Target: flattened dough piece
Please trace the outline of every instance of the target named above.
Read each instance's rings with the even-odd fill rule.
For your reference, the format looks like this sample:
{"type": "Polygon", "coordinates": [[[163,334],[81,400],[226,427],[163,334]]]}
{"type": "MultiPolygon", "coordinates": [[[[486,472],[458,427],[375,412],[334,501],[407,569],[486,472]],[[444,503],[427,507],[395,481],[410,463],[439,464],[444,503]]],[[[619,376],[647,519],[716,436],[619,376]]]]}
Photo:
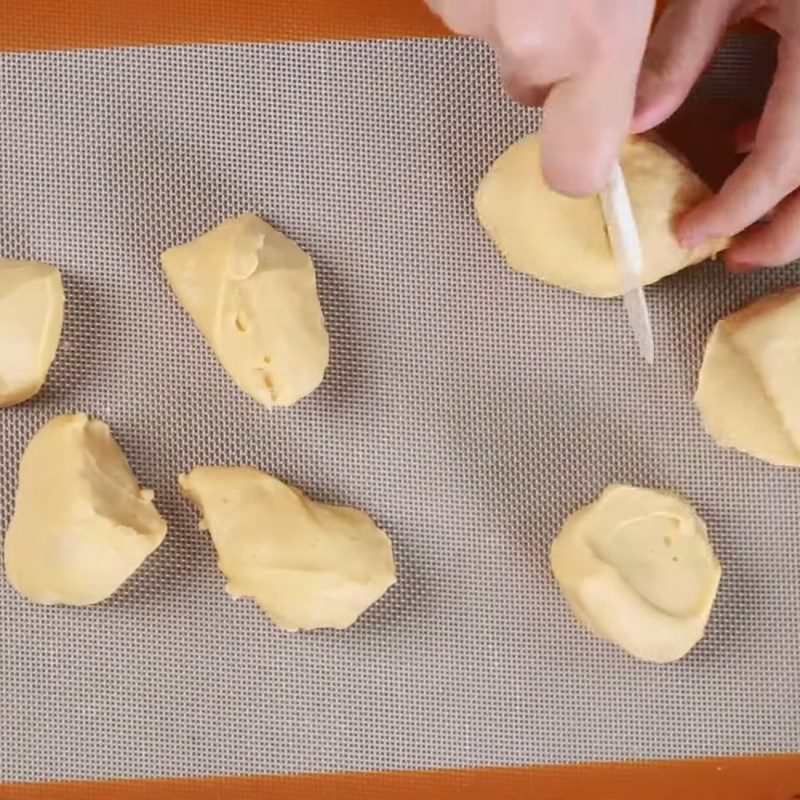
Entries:
{"type": "Polygon", "coordinates": [[[573,513],[565,522],[551,549],[552,570],[574,614],[581,623],[597,635],[615,643],[637,658],[657,662],[675,661],[686,654],[702,637],[717,590],[721,570],[707,537],[705,525],[688,503],[673,492],[612,484],[591,504],[573,513]]]}
{"type": "Polygon", "coordinates": [[[709,339],[699,377],[695,399],[707,431],[722,445],[734,448],[776,465],[800,467],[800,288],[793,288],[768,296],[718,322],[709,339]]]}
{"type": "Polygon", "coordinates": [[[396,582],[391,542],[367,515],[359,510],[314,502],[298,490],[261,471],[247,467],[199,467],[178,479],[184,493],[204,514],[199,527],[209,530],[218,555],[218,566],[227,579],[227,591],[233,597],[253,597],[279,628],[289,631],[349,627],[396,582]]]}
{"type": "Polygon", "coordinates": [[[0,407],[21,403],[37,394],[43,385],[58,348],[63,323],[64,295],[60,273],[56,267],[38,262],[0,259],[0,407]]]}
{"type": "MultiPolygon", "coordinates": [[[[554,285],[592,296],[609,297],[623,294],[625,289],[611,252],[598,197],[570,198],[554,192],[545,182],[540,170],[540,141],[537,133],[514,144],[499,157],[480,183],[475,200],[477,214],[488,235],[512,267],[554,285]]],[[[727,245],[726,240],[717,240],[692,249],[683,248],[673,234],[673,221],[684,211],[709,196],[710,191],[700,178],[662,147],[644,138],[630,138],[623,147],[621,161],[640,235],[644,254],[643,283],[648,284],[712,256],[727,245]]]]}
{"type": "Polygon", "coordinates": [[[140,488],[125,455],[113,438],[106,423],[78,414],[55,417],[34,436],[22,457],[15,511],[5,539],[5,568],[10,584],[35,603],[83,606],[103,601],[116,591],[160,544],[166,533],[167,525],[152,503],[153,492],[140,488]]]}
{"type": "Polygon", "coordinates": [[[329,358],[329,341],[317,293],[315,270],[311,258],[295,243],[254,215],[246,214],[226,221],[193,241],[166,251],[161,258],[163,268],[175,293],[202,332],[223,366],[239,387],[265,406],[287,406],[310,394],[322,381],[329,358]]]}

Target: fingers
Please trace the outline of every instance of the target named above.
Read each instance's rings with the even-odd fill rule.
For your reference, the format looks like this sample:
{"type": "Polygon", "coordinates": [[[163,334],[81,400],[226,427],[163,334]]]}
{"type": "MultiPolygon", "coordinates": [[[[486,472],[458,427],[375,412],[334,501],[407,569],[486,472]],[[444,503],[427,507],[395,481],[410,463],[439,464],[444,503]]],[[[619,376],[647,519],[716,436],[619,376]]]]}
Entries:
{"type": "Polygon", "coordinates": [[[505,0],[495,4],[493,25],[496,47],[503,63],[505,72],[515,83],[529,86],[548,86],[588,68],[597,55],[597,46],[589,26],[573,0],[566,0],[562,3],[543,2],[533,3],[528,0],[505,0]]]}
{"type": "Polygon", "coordinates": [[[458,33],[480,37],[487,41],[495,50],[500,77],[508,94],[523,105],[541,105],[551,86],[576,71],[587,68],[593,56],[593,41],[581,15],[572,8],[576,0],[564,0],[565,4],[533,3],[528,0],[504,0],[492,3],[485,0],[427,0],[430,7],[439,14],[448,26],[458,33]]]}
{"type": "Polygon", "coordinates": [[[800,154],[796,145],[800,130],[800,45],[787,41],[779,55],[779,62],[755,138],[751,152],[723,185],[719,193],[688,212],[679,222],[677,230],[678,237],[685,246],[693,246],[713,237],[734,236],[761,218],[800,184],[800,154]]]}
{"type": "Polygon", "coordinates": [[[645,55],[638,87],[632,129],[633,134],[645,131],[660,124],[672,114],[683,102],[697,79],[710,60],[717,45],[723,36],[731,14],[731,3],[726,0],[674,0],[665,9],[651,37],[645,55]]]}
{"type": "Polygon", "coordinates": [[[595,193],[604,185],[630,126],[636,81],[654,8],[653,2],[638,0],[626,2],[608,3],[607,22],[616,35],[602,59],[590,69],[555,85],[545,101],[542,134],[542,171],[547,182],[555,191],[574,196],[583,196],[595,193]]]}
{"type": "Polygon", "coordinates": [[[544,178],[555,191],[572,196],[584,196],[597,193],[608,179],[612,164],[617,158],[626,134],[633,106],[634,80],[623,75],[612,77],[608,70],[597,71],[563,82],[553,88],[544,103],[544,120],[541,131],[541,164],[544,178]]]}
{"type": "Polygon", "coordinates": [[[758,155],[754,153],[747,157],[740,167],[727,179],[718,193],[686,213],[678,223],[677,236],[685,247],[694,247],[710,239],[734,236],[758,220],[779,202],[793,188],[781,173],[780,164],[770,155],[758,155]]]}
{"type": "Polygon", "coordinates": [[[631,124],[635,87],[656,0],[605,0],[601,11],[585,0],[559,0],[555,2],[532,2],[528,0],[505,0],[493,3],[482,0],[431,0],[433,6],[456,31],[484,37],[497,50],[500,72],[513,97],[528,104],[540,104],[546,95],[542,142],[542,168],[546,180],[556,191],[577,196],[596,193],[605,182],[631,124]]]}
{"type": "Polygon", "coordinates": [[[766,266],[777,266],[785,264],[800,257],[800,193],[795,192],[779,205],[769,222],[756,225],[740,237],[725,255],[726,265],[731,272],[747,272],[766,266]]]}
{"type": "MultiPolygon", "coordinates": [[[[527,0],[505,0],[496,5],[493,27],[494,42],[500,76],[506,91],[512,99],[526,106],[543,105],[553,85],[575,74],[591,68],[597,56],[596,44],[580,15],[564,9],[561,4],[547,3],[532,4],[527,0]]],[[[564,0],[568,5],[574,0],[564,0]]]]}

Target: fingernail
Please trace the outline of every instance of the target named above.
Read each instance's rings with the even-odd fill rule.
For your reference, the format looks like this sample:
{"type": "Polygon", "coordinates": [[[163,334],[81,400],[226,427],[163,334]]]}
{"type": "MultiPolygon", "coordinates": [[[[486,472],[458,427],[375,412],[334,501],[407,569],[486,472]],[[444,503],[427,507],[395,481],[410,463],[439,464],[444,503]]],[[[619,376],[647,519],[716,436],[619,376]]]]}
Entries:
{"type": "Polygon", "coordinates": [[[753,137],[746,132],[742,132],[741,130],[737,130],[733,136],[733,148],[735,153],[741,155],[747,154],[752,150],[754,142],[753,137]]]}
{"type": "Polygon", "coordinates": [[[758,120],[750,120],[738,125],[733,134],[735,152],[738,154],[745,154],[750,152],[753,148],[758,128],[758,120]]]}

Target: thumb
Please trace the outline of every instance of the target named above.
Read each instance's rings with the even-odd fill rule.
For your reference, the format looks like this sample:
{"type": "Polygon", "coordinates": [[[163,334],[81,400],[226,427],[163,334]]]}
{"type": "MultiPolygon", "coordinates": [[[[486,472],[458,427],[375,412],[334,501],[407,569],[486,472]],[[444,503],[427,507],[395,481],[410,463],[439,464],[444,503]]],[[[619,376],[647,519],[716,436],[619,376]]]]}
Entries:
{"type": "Polygon", "coordinates": [[[542,171],[546,181],[555,190],[568,195],[583,196],[596,193],[608,179],[610,171],[629,129],[633,110],[636,81],[654,8],[654,2],[619,0],[614,6],[616,16],[614,29],[620,34],[604,60],[589,70],[585,70],[555,85],[549,94],[544,106],[544,120],[542,128],[542,171]]]}

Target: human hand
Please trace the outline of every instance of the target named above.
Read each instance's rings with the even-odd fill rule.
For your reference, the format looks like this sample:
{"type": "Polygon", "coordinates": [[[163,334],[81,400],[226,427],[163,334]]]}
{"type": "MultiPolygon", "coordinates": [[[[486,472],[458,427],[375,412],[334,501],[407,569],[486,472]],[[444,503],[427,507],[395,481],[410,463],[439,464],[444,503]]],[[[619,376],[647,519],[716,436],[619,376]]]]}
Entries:
{"type": "Polygon", "coordinates": [[[511,96],[528,105],[544,105],[541,152],[543,176],[553,188],[565,194],[580,196],[595,193],[604,185],[630,127],[637,79],[656,0],[486,0],[428,0],[429,4],[455,32],[483,38],[496,50],[499,71],[511,96]]]}
{"type": "Polygon", "coordinates": [[[737,130],[737,149],[748,154],[737,169],[728,177],[717,194],[688,212],[678,221],[677,234],[687,247],[715,237],[738,236],[724,256],[729,270],[742,272],[770,265],[779,265],[800,257],[800,74],[800,4],[795,0],[673,0],[661,17],[648,46],[639,83],[632,131],[643,132],[665,121],[683,102],[697,78],[710,60],[728,25],[749,16],[777,31],[780,36],[778,67],[759,123],[737,130]]]}

